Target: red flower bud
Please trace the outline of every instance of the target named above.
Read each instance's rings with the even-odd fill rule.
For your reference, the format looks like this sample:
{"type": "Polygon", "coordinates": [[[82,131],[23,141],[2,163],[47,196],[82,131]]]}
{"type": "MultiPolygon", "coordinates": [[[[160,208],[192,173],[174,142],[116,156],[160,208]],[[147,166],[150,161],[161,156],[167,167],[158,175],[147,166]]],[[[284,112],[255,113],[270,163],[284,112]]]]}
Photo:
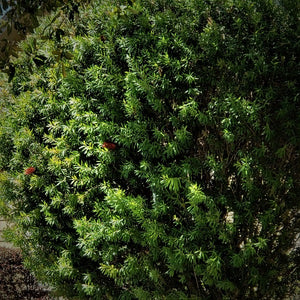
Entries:
{"type": "Polygon", "coordinates": [[[36,169],[34,167],[30,167],[26,169],[25,169],[24,173],[25,175],[29,175],[35,172],[36,169]]]}
{"type": "Polygon", "coordinates": [[[110,150],[114,150],[116,148],[116,144],[108,142],[104,142],[102,145],[102,147],[110,150]]]}

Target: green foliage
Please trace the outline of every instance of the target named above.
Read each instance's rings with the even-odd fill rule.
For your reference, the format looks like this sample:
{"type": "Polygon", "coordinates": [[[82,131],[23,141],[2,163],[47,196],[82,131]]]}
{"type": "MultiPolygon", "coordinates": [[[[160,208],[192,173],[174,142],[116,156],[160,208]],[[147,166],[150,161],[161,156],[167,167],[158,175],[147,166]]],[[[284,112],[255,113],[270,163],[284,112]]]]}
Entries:
{"type": "Polygon", "coordinates": [[[281,299],[293,293],[297,276],[297,254],[295,240],[299,227],[297,222],[300,168],[299,159],[299,90],[297,84],[299,65],[296,55],[299,51],[295,15],[288,0],[282,2],[268,0],[230,1],[179,0],[131,1],[96,0],[81,10],[75,23],[62,14],[50,14],[20,46],[22,50],[14,61],[15,75],[10,85],[4,88],[7,99],[1,106],[0,159],[0,212],[16,225],[6,234],[23,251],[27,264],[41,280],[49,283],[69,299],[281,299]]]}

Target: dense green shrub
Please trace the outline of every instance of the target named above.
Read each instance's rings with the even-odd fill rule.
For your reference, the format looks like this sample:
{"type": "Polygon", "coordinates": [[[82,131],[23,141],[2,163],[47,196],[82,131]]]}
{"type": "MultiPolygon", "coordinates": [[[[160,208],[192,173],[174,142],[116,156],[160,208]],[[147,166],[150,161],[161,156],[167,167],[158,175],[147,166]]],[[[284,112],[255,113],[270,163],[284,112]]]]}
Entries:
{"type": "Polygon", "coordinates": [[[23,52],[14,62],[16,73],[10,87],[13,98],[4,106],[0,138],[1,212],[16,224],[6,235],[24,252],[27,264],[41,280],[49,282],[69,298],[95,299],[281,299],[293,292],[297,276],[297,253],[294,243],[299,229],[296,216],[299,209],[299,129],[300,123],[298,78],[299,62],[296,54],[299,50],[297,19],[299,6],[289,7],[289,1],[253,0],[166,0],[122,1],[95,1],[80,12],[78,19],[72,23],[62,16],[50,15],[22,45],[23,52]]]}

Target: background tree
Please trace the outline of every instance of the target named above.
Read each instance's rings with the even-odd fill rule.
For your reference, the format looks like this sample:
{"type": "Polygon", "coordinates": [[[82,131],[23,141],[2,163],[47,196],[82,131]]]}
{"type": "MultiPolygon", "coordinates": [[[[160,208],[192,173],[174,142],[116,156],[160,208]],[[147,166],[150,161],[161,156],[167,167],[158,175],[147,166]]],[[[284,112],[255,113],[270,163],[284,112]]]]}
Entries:
{"type": "Polygon", "coordinates": [[[67,0],[32,0],[2,0],[0,4],[0,67],[10,76],[14,76],[14,69],[12,64],[10,64],[10,56],[16,56],[18,51],[18,43],[25,38],[27,34],[32,32],[34,28],[38,26],[40,18],[48,14],[52,11],[60,11],[64,12],[65,16],[71,20],[74,20],[74,16],[78,13],[79,6],[89,1],[67,0]]]}
{"type": "Polygon", "coordinates": [[[299,71],[296,8],[291,12],[287,1],[281,5],[272,0],[226,1],[173,0],[137,1],[93,1],[85,8],[80,8],[77,22],[71,22],[63,15],[50,14],[22,44],[19,57],[13,61],[16,72],[6,95],[11,99],[3,109],[0,138],[1,213],[15,224],[6,236],[22,249],[27,263],[39,278],[53,285],[67,297],[87,299],[282,299],[294,291],[298,273],[299,257],[294,242],[299,229],[297,216],[299,209],[299,129],[300,124],[298,76],[299,71]]]}

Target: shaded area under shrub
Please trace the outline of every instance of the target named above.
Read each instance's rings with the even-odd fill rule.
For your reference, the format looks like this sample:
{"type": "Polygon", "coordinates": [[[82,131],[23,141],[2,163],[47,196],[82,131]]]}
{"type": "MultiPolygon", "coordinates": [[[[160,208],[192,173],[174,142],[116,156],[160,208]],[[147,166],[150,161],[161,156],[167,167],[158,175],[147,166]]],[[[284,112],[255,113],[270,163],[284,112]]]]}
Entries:
{"type": "Polygon", "coordinates": [[[0,299],[5,299],[7,300],[11,299],[15,300],[20,299],[39,299],[43,300],[50,299],[48,295],[48,291],[40,287],[38,283],[34,277],[22,264],[22,258],[21,254],[19,250],[0,247],[0,299]]]}

